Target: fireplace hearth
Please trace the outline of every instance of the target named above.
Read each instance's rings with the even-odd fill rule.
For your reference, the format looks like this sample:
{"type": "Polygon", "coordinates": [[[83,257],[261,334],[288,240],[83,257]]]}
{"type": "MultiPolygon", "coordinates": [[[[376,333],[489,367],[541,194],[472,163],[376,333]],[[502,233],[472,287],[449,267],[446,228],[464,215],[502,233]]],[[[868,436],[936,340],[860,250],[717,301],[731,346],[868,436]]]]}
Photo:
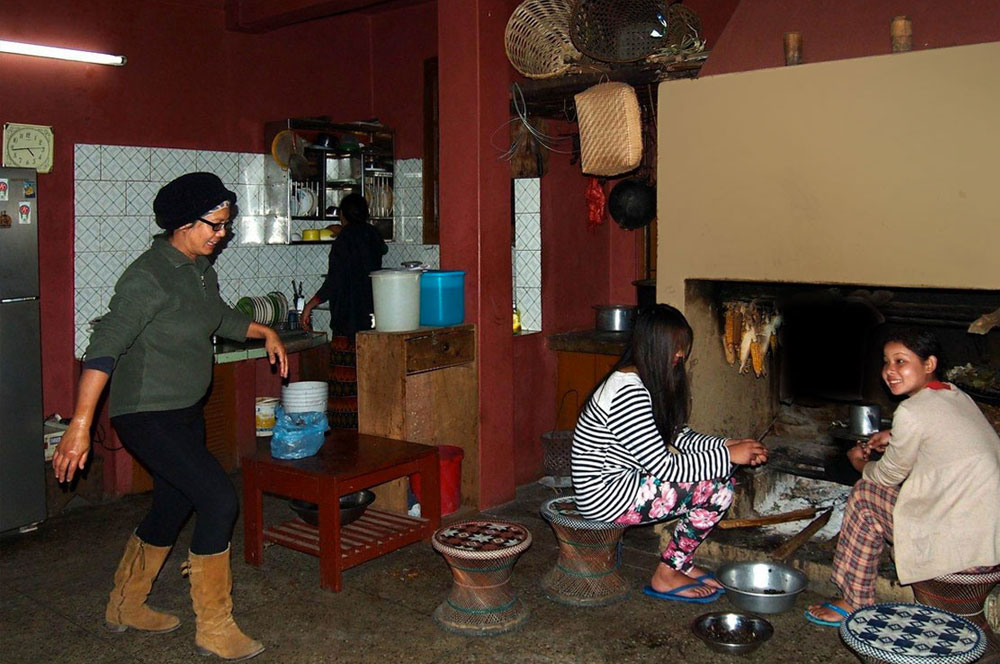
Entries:
{"type": "Polygon", "coordinates": [[[851,404],[879,404],[887,427],[898,401],[885,389],[881,381],[882,339],[887,332],[900,327],[924,327],[932,329],[943,343],[945,365],[975,367],[978,376],[996,376],[996,399],[990,389],[974,390],[955,379],[978,402],[996,427],[1000,418],[993,409],[1000,410],[1000,327],[978,334],[968,332],[971,325],[985,315],[1000,309],[1000,290],[895,288],[858,284],[824,284],[693,280],[686,281],[685,311],[696,333],[691,365],[693,402],[692,422],[695,428],[740,437],[757,437],[763,434],[772,456],[768,467],[777,472],[851,485],[860,477],[847,461],[846,450],[856,442],[844,433],[851,404]],[[780,317],[774,332],[777,342],[765,357],[766,365],[760,375],[728,363],[725,343],[727,310],[738,304],[746,307],[780,317]]]}

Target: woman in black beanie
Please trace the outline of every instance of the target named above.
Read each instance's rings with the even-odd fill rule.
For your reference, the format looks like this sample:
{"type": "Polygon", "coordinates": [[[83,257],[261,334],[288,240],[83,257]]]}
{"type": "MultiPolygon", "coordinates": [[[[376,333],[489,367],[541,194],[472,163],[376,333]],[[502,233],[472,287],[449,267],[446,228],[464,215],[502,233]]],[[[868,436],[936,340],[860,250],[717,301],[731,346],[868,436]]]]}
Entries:
{"type": "Polygon", "coordinates": [[[107,314],[95,325],[84,359],[73,418],[54,455],[53,468],[57,481],[70,482],[77,470],[83,468],[89,456],[91,428],[98,400],[110,379],[110,418],[125,448],[150,471],[153,479],[152,508],[130,537],[115,576],[105,616],[106,628],[119,633],[131,628],[151,632],[171,632],[179,626],[178,617],[148,607],[144,600],[192,510],[198,514],[187,563],[196,618],[196,643],[203,654],[214,654],[228,660],[245,659],[264,651],[263,645],[243,634],[232,619],[230,541],[239,506],[234,486],[220,464],[205,447],[204,400],[212,378],[213,334],[241,341],[247,338],[263,338],[269,359],[287,377],[287,354],[276,332],[231,309],[220,297],[217,276],[208,259],[230,229],[236,214],[236,195],[211,173],[188,173],[160,188],[153,205],[156,221],[165,232],[154,237],[152,246],[129,266],[119,278],[107,314]]]}

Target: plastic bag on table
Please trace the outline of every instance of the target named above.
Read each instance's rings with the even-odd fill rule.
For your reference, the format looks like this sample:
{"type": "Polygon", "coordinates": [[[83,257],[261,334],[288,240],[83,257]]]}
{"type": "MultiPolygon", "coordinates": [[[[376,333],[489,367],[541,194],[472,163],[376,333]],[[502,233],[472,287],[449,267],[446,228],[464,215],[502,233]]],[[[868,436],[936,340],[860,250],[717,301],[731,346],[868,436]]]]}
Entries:
{"type": "Polygon", "coordinates": [[[271,441],[271,451],[272,457],[280,459],[298,459],[315,455],[323,444],[325,437],[325,432],[329,430],[326,412],[308,412],[286,413],[280,405],[275,408],[275,416],[276,420],[271,441]]]}

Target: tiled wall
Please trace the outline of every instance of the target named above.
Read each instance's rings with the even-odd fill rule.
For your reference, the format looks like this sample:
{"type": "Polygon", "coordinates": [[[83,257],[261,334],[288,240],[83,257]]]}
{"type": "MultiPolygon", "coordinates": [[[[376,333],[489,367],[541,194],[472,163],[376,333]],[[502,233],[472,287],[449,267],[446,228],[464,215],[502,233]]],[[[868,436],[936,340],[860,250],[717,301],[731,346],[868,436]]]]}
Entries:
{"type": "MultiPolygon", "coordinates": [[[[153,220],[152,202],[158,189],[177,176],[196,170],[215,172],[238,195],[241,218],[262,216],[266,210],[263,154],[101,145],[75,145],[75,351],[78,357],[84,352],[89,334],[89,322],[106,311],[114,285],[124,268],[148,247],[152,236],[159,231],[153,220]]],[[[242,295],[260,295],[276,289],[291,295],[291,280],[303,281],[307,298],[319,288],[326,270],[329,246],[321,245],[288,245],[240,246],[238,237],[232,237],[215,261],[223,298],[232,304],[242,295]]],[[[420,160],[399,160],[398,167],[405,177],[398,177],[394,197],[396,241],[382,261],[386,267],[397,267],[402,261],[417,260],[438,268],[438,247],[418,244],[422,208],[412,204],[415,192],[422,192],[420,181],[420,160]]],[[[315,329],[328,329],[329,315],[317,310],[314,319],[315,329]]]]}
{"type": "Polygon", "coordinates": [[[541,284],[541,240],[540,217],[540,179],[536,178],[513,179],[514,195],[514,217],[515,245],[512,251],[514,302],[520,310],[523,331],[540,331],[542,327],[541,284]]]}

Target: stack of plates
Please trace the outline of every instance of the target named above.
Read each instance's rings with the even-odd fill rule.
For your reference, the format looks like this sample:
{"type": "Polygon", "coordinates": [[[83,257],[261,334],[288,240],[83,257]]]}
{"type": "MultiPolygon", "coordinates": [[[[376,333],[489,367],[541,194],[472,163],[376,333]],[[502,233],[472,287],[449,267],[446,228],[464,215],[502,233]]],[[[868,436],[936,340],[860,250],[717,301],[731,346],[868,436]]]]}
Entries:
{"type": "Polygon", "coordinates": [[[281,396],[281,404],[286,413],[307,412],[325,412],[327,408],[328,384],[324,381],[299,381],[282,387],[281,396]]]}
{"type": "Polygon", "coordinates": [[[253,319],[253,321],[264,325],[273,326],[286,320],[289,308],[287,299],[282,292],[275,291],[262,296],[244,296],[239,299],[234,308],[244,314],[253,319]]]}

